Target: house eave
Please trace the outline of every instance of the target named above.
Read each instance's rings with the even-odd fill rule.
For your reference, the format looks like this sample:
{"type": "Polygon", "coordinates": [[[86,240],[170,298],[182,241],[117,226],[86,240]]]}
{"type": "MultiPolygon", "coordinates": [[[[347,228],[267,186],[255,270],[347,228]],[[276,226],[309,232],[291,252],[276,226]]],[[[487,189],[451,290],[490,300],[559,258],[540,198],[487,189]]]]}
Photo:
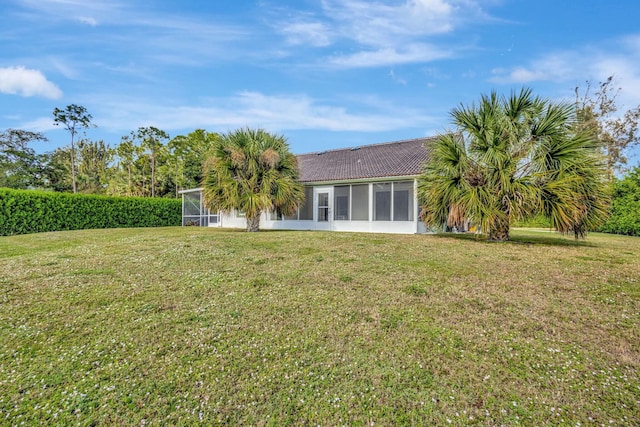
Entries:
{"type": "Polygon", "coordinates": [[[301,184],[307,186],[331,185],[350,184],[366,183],[377,182],[387,182],[414,179],[418,178],[421,175],[403,175],[399,176],[387,176],[375,177],[361,178],[343,179],[335,180],[313,181],[300,181],[301,184]]]}

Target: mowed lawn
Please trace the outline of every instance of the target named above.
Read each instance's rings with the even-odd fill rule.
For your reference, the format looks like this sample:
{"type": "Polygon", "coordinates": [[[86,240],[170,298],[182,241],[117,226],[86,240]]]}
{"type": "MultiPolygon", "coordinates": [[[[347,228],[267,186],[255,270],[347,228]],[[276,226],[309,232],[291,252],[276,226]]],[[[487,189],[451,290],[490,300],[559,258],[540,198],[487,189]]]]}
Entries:
{"type": "Polygon", "coordinates": [[[164,228],[75,231],[0,238],[0,425],[309,425],[640,425],[640,239],[593,234],[583,243],[548,232],[515,231],[512,243],[487,243],[468,236],[383,235],[309,232],[271,232],[249,233],[202,228],[164,228]]]}

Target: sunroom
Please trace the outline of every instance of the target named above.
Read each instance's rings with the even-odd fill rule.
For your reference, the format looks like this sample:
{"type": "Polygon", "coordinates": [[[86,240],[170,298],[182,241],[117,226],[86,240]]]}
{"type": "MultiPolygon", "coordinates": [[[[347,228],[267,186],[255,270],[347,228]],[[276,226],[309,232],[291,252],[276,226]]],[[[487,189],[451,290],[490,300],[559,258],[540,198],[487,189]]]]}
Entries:
{"type": "MultiPolygon", "coordinates": [[[[317,230],[413,234],[428,232],[419,218],[419,206],[417,198],[417,179],[427,155],[425,138],[351,148],[299,155],[300,182],[304,185],[305,201],[294,215],[286,216],[273,212],[263,214],[260,223],[261,229],[317,230]]],[[[234,212],[228,215],[209,212],[202,202],[201,189],[183,190],[183,225],[193,225],[244,228],[246,224],[242,212],[234,212]]]]}

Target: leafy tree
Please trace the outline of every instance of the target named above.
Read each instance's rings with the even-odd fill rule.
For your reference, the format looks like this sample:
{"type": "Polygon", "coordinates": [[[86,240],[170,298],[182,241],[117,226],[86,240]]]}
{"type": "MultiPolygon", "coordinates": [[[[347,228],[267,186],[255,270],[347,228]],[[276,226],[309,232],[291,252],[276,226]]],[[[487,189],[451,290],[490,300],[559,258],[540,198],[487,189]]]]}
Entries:
{"type": "Polygon", "coordinates": [[[83,139],[78,142],[78,177],[79,190],[84,193],[101,194],[105,193],[105,187],[108,181],[109,173],[109,166],[113,157],[113,150],[103,141],[92,141],[87,139],[83,139]]]}
{"type": "Polygon", "coordinates": [[[541,213],[550,218],[551,226],[564,233],[573,232],[576,237],[584,237],[587,230],[593,229],[605,219],[607,209],[605,165],[600,156],[598,143],[586,132],[575,132],[575,112],[572,105],[558,104],[533,96],[531,90],[523,88],[519,93],[513,93],[508,97],[498,96],[495,92],[481,97],[479,103],[454,109],[451,114],[458,133],[450,133],[440,136],[431,147],[430,159],[427,163],[419,183],[419,194],[423,208],[422,217],[427,224],[438,227],[444,224],[460,226],[466,220],[479,224],[490,240],[508,241],[511,221],[529,218],[541,213]]]}
{"type": "Polygon", "coordinates": [[[637,166],[632,169],[620,179],[614,178],[613,187],[613,191],[610,216],[602,226],[601,231],[611,233],[640,236],[640,167],[637,166]]]}
{"type": "Polygon", "coordinates": [[[131,133],[133,137],[141,142],[141,147],[148,150],[150,157],[149,155],[151,170],[151,197],[155,197],[156,177],[156,162],[159,154],[161,154],[164,147],[163,141],[169,140],[169,135],[165,132],[155,127],[139,127],[136,133],[131,133]]]}
{"type": "Polygon", "coordinates": [[[168,144],[170,155],[165,166],[167,170],[166,175],[171,177],[174,184],[176,197],[178,196],[178,190],[186,188],[193,188],[199,186],[202,179],[202,168],[208,152],[210,151],[215,142],[220,136],[216,133],[211,133],[201,129],[198,129],[186,135],[180,135],[173,138],[168,144]]]}
{"type": "Polygon", "coordinates": [[[46,157],[41,155],[37,155],[33,149],[28,147],[28,143],[35,141],[47,141],[46,137],[42,134],[23,130],[12,129],[8,129],[0,134],[0,187],[6,187],[18,189],[37,188],[43,186],[43,170],[46,157]]]}
{"type": "Polygon", "coordinates": [[[71,162],[72,184],[73,192],[77,193],[75,161],[75,150],[74,139],[79,129],[85,129],[91,126],[92,115],[88,113],[85,107],[74,104],[69,105],[63,110],[56,107],[53,111],[54,121],[54,125],[62,125],[71,134],[71,148],[70,155],[71,162]]]}
{"type": "Polygon", "coordinates": [[[614,76],[609,76],[604,82],[600,82],[595,93],[592,93],[592,83],[588,80],[583,94],[579,87],[575,87],[577,116],[578,120],[577,125],[579,130],[587,130],[593,133],[602,145],[602,149],[606,157],[609,177],[613,177],[614,172],[619,171],[627,164],[627,152],[640,143],[640,136],[638,132],[638,123],[640,119],[640,105],[626,111],[622,114],[618,114],[617,98],[622,88],[615,88],[614,76]]]}
{"type": "Polygon", "coordinates": [[[71,170],[71,151],[70,147],[60,147],[54,151],[46,154],[47,158],[44,169],[44,179],[46,182],[46,187],[58,192],[68,192],[73,190],[71,170]]]}
{"type": "Polygon", "coordinates": [[[114,195],[132,196],[137,194],[134,189],[133,182],[135,163],[136,158],[139,156],[139,147],[135,145],[133,140],[128,136],[123,136],[119,145],[114,150],[116,156],[118,160],[115,169],[115,174],[110,180],[108,188],[108,193],[114,195]]]}
{"type": "Polygon", "coordinates": [[[119,145],[114,149],[117,161],[113,168],[107,189],[108,195],[133,196],[146,197],[151,195],[150,159],[150,155],[144,152],[143,148],[135,143],[135,139],[125,136],[119,145]]]}
{"type": "Polygon", "coordinates": [[[296,157],[290,152],[286,139],[282,136],[271,134],[263,130],[254,130],[246,128],[222,135],[215,143],[210,157],[205,164],[204,177],[202,184],[205,203],[210,209],[227,213],[237,210],[244,212],[247,224],[247,231],[258,231],[261,212],[277,210],[285,214],[292,214],[305,197],[302,188],[298,181],[299,174],[296,157]]]}

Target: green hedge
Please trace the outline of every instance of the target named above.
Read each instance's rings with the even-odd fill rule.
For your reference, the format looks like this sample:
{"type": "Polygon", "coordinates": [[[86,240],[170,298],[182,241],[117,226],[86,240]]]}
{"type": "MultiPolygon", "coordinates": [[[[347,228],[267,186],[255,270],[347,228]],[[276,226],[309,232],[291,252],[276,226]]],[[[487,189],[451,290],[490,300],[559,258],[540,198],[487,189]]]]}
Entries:
{"type": "Polygon", "coordinates": [[[181,224],[181,201],[174,199],[127,197],[113,197],[44,192],[31,190],[16,190],[0,188],[0,235],[10,235],[63,230],[104,228],[176,226],[181,224]]]}

